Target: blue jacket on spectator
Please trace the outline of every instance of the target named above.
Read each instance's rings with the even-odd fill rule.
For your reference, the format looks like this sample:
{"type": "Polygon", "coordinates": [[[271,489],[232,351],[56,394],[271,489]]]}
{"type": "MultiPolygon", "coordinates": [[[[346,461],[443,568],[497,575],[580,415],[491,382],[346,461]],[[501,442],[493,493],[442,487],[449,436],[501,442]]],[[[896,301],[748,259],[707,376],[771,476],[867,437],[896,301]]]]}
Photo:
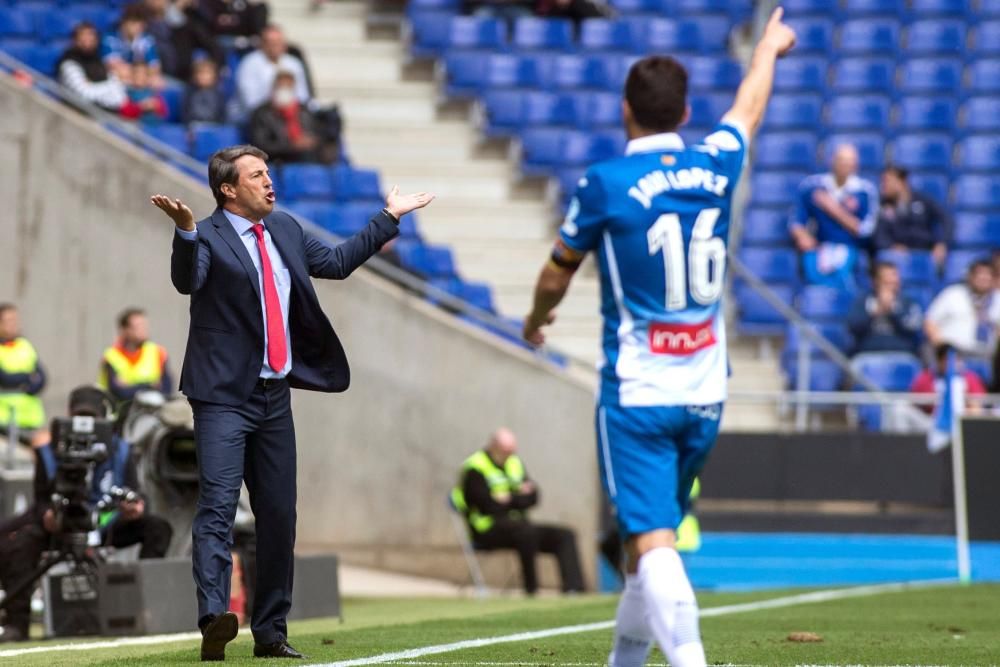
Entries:
{"type": "Polygon", "coordinates": [[[921,307],[917,302],[902,294],[898,295],[890,312],[884,314],[878,312],[878,302],[874,291],[855,299],[849,312],[847,322],[855,341],[855,354],[873,352],[906,352],[918,355],[923,315],[921,307]]]}

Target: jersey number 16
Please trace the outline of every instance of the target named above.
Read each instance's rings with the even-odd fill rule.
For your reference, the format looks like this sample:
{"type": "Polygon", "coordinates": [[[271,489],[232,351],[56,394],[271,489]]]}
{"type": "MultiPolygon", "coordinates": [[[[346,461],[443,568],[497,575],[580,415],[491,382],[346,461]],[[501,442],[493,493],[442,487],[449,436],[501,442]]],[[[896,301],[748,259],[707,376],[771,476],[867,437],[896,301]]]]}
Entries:
{"type": "Polygon", "coordinates": [[[687,307],[687,294],[689,289],[693,300],[702,305],[709,305],[719,300],[722,294],[726,253],[725,241],[721,238],[714,236],[714,228],[720,215],[720,208],[711,208],[700,211],[693,226],[687,260],[685,264],[683,233],[679,215],[675,213],[662,214],[647,232],[648,249],[651,256],[663,251],[666,291],[666,307],[668,311],[680,310],[687,307]]]}

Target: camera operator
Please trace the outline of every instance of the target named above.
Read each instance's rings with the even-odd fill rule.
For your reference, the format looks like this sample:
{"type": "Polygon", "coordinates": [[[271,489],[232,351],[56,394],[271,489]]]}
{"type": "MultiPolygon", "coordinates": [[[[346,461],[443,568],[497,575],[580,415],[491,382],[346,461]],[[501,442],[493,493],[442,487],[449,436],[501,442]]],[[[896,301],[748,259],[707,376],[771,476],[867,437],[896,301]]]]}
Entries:
{"type": "MultiPolygon", "coordinates": [[[[161,558],[166,554],[172,535],[172,529],[166,519],[145,512],[145,502],[138,492],[136,467],[127,441],[115,435],[110,444],[107,458],[94,466],[88,500],[92,509],[102,507],[97,523],[102,545],[122,548],[141,543],[140,558],[161,558]]],[[[17,530],[0,536],[0,582],[5,590],[11,590],[30,575],[38,565],[44,552],[61,529],[52,505],[58,461],[51,442],[35,445],[36,463],[34,483],[35,505],[17,530]]],[[[104,419],[110,417],[112,403],[110,397],[96,387],[84,386],[71,391],[69,402],[70,416],[86,416],[104,419]]],[[[31,589],[9,603],[0,642],[27,639],[29,626],[31,589]]]]}

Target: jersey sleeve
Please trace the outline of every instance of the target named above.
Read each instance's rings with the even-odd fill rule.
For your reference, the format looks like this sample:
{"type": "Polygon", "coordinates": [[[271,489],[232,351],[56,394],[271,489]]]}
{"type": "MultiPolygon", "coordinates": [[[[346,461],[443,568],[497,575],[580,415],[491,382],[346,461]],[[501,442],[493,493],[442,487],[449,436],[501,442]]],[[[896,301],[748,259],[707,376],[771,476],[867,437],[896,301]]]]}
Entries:
{"type": "MultiPolygon", "coordinates": [[[[734,184],[738,179],[745,163],[748,143],[748,134],[741,124],[725,116],[706,138],[700,143],[712,157],[717,173],[724,175],[734,184]]],[[[733,191],[734,187],[730,186],[729,191],[733,191]]]]}
{"type": "Polygon", "coordinates": [[[862,191],[864,195],[861,209],[858,216],[860,222],[858,235],[863,238],[871,237],[876,230],[879,206],[879,198],[877,189],[871,181],[863,180],[862,191]]]}
{"type": "Polygon", "coordinates": [[[563,245],[581,255],[597,248],[604,229],[607,215],[606,208],[606,195],[598,173],[592,169],[581,178],[565,219],[560,229],[559,236],[563,245]]]}
{"type": "Polygon", "coordinates": [[[798,187],[794,204],[790,215],[788,224],[789,228],[798,227],[807,227],[811,217],[810,204],[813,194],[817,188],[815,180],[811,178],[806,178],[798,187]]]}

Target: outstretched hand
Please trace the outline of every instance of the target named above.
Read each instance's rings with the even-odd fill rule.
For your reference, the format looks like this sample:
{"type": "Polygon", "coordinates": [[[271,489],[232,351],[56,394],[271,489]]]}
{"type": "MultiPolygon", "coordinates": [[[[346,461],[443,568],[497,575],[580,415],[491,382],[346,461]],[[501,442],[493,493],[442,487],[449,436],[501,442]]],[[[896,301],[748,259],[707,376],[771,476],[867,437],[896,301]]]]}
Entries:
{"type": "Polygon", "coordinates": [[[394,186],[386,197],[386,208],[389,213],[398,220],[405,214],[417,209],[427,206],[435,197],[435,195],[424,192],[406,195],[400,195],[398,186],[394,186]]]}
{"type": "Polygon", "coordinates": [[[173,199],[163,195],[157,194],[150,197],[151,203],[165,213],[174,223],[176,227],[184,231],[194,231],[196,227],[193,214],[190,208],[179,199],[173,199]]]}
{"type": "Polygon", "coordinates": [[[779,6],[773,12],[766,26],[761,39],[761,43],[766,43],[773,47],[778,57],[784,56],[796,44],[796,35],[793,29],[787,24],[783,22],[783,8],[779,6]]]}

